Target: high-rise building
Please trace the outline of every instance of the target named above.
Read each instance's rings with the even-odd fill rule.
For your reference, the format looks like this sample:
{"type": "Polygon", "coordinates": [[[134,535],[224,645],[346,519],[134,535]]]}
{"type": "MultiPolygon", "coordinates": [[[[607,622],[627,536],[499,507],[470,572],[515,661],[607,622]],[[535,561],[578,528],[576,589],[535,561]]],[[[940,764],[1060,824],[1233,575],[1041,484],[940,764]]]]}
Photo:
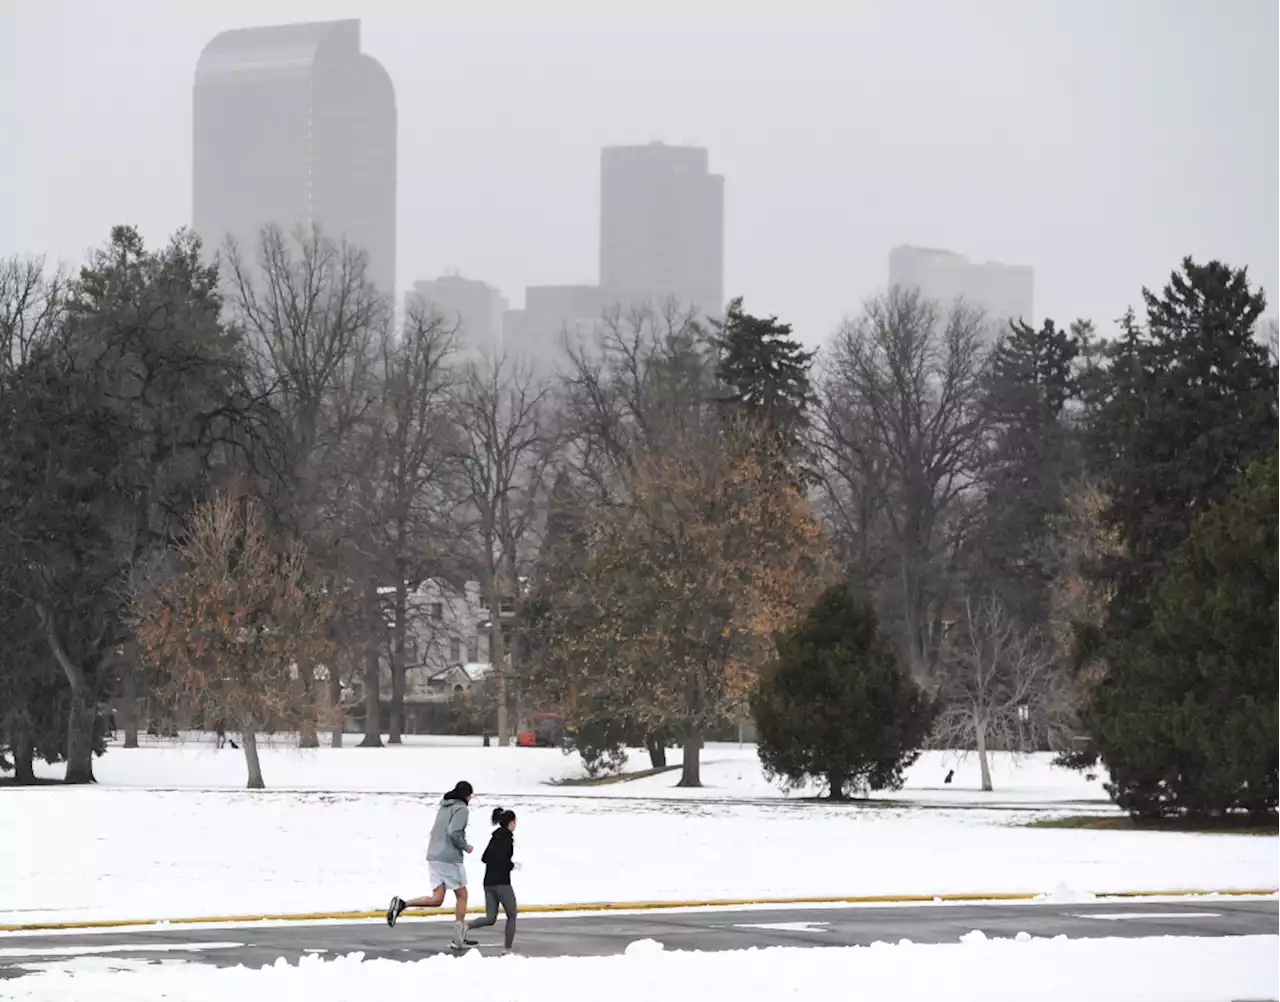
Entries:
{"type": "Polygon", "coordinates": [[[228,31],[215,37],[203,50],[196,67],[194,90],[193,227],[210,248],[221,248],[227,236],[234,237],[251,261],[263,226],[275,223],[287,233],[317,223],[326,235],[363,249],[368,256],[370,276],[384,294],[394,294],[396,239],[396,110],[392,82],[381,64],[360,52],[360,21],[344,20],[228,31]]]}
{"type": "Polygon", "coordinates": [[[621,303],[660,302],[671,296],[704,314],[718,316],[723,309],[724,207],[724,178],[709,173],[706,149],[655,144],[603,148],[601,158],[600,285],[607,298],[621,303]]]}
{"type": "Polygon", "coordinates": [[[951,251],[901,245],[890,252],[889,282],[891,286],[918,288],[924,297],[937,301],[945,312],[958,299],[983,311],[993,336],[1002,335],[1012,319],[1033,323],[1033,269],[1029,266],[1008,265],[992,262],[978,263],[951,251]]]}
{"type": "Polygon", "coordinates": [[[460,358],[496,357],[501,345],[504,315],[507,311],[507,302],[497,289],[481,281],[464,278],[458,275],[446,275],[433,280],[416,282],[406,296],[406,310],[417,304],[430,305],[450,328],[457,328],[457,348],[460,358]]]}
{"type": "Polygon", "coordinates": [[[561,286],[534,286],[526,288],[524,309],[506,311],[503,324],[503,346],[505,350],[531,364],[535,371],[544,374],[554,371],[563,360],[567,339],[572,346],[584,339],[589,343],[606,310],[613,305],[597,285],[565,285],[561,286]]]}

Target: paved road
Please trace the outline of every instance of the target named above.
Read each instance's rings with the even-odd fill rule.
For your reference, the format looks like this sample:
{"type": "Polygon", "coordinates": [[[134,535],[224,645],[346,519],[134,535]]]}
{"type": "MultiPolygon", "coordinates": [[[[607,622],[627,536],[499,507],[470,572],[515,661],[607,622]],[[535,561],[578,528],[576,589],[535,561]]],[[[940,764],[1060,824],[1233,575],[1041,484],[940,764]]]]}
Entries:
{"type": "MultiPolygon", "coordinates": [[[[952,943],[976,928],[990,937],[1010,938],[1023,931],[1037,937],[1065,935],[1071,938],[1277,934],[1280,912],[1277,901],[1239,899],[1177,902],[1094,902],[1075,904],[935,905],[891,907],[804,907],[763,910],[714,910],[578,916],[532,915],[521,917],[516,948],[530,956],[618,954],[635,940],[656,939],[669,950],[716,951],[775,946],[808,947],[866,945],[876,941],[896,942],[904,937],[918,943],[952,943]]],[[[93,934],[0,936],[0,979],[25,976],[33,967],[84,956],[172,962],[182,960],[224,966],[262,967],[282,957],[292,964],[305,954],[331,956],[359,951],[369,958],[412,960],[445,952],[450,927],[439,919],[403,920],[393,931],[380,922],[215,928],[176,927],[160,931],[119,930],[93,934]]],[[[484,953],[500,951],[501,917],[497,928],[478,934],[484,953]]]]}

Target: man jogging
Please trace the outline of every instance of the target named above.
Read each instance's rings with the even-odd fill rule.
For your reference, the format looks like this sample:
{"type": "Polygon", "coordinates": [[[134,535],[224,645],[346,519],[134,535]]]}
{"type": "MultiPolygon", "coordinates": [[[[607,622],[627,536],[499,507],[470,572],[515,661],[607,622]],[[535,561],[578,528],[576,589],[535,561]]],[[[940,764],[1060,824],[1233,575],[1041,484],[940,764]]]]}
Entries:
{"type": "Polygon", "coordinates": [[[472,785],[464,781],[458,783],[442,800],[430,833],[427,855],[431,895],[406,901],[398,896],[392,898],[386,917],[389,926],[394,927],[401,913],[408,907],[435,908],[442,905],[447,890],[453,890],[456,900],[453,948],[458,949],[476,944],[466,938],[467,882],[464,864],[464,853],[471,853],[474,849],[466,840],[466,828],[469,817],[468,805],[473,793],[472,785]]]}

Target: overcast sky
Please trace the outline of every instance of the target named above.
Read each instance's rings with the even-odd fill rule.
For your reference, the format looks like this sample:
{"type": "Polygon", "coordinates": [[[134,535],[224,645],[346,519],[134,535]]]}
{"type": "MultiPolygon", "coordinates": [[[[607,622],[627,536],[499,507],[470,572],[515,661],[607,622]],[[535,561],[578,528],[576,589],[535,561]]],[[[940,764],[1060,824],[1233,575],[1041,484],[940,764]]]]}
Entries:
{"type": "Polygon", "coordinates": [[[399,118],[398,285],[453,269],[496,285],[518,306],[526,285],[596,281],[599,147],[656,140],[709,147],[712,169],[726,176],[726,293],[744,296],[750,312],[776,312],[815,345],[886,280],[888,251],[900,241],[943,247],[977,258],[1034,265],[1037,317],[1091,317],[1106,329],[1146,285],[1160,285],[1185,254],[1248,265],[1275,305],[1280,294],[1280,113],[1277,0],[641,0],[417,0],[205,0],[1,0],[0,22],[0,254],[40,252],[78,264],[115,223],[134,223],[154,242],[191,221],[192,75],[202,46],[228,28],[349,17],[362,19],[363,50],[383,62],[395,84],[399,118]]]}

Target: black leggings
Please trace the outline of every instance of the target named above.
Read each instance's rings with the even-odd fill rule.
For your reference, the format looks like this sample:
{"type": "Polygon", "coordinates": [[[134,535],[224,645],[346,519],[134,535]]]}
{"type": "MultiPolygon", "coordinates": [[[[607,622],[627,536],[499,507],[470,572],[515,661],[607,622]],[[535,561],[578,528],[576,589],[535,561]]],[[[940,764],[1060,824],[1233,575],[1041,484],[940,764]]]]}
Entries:
{"type": "Polygon", "coordinates": [[[467,928],[474,929],[496,925],[499,905],[501,905],[506,916],[505,931],[505,947],[511,949],[515,935],[517,916],[517,902],[513,887],[509,885],[484,886],[486,910],[486,916],[482,919],[471,920],[467,928]]]}

